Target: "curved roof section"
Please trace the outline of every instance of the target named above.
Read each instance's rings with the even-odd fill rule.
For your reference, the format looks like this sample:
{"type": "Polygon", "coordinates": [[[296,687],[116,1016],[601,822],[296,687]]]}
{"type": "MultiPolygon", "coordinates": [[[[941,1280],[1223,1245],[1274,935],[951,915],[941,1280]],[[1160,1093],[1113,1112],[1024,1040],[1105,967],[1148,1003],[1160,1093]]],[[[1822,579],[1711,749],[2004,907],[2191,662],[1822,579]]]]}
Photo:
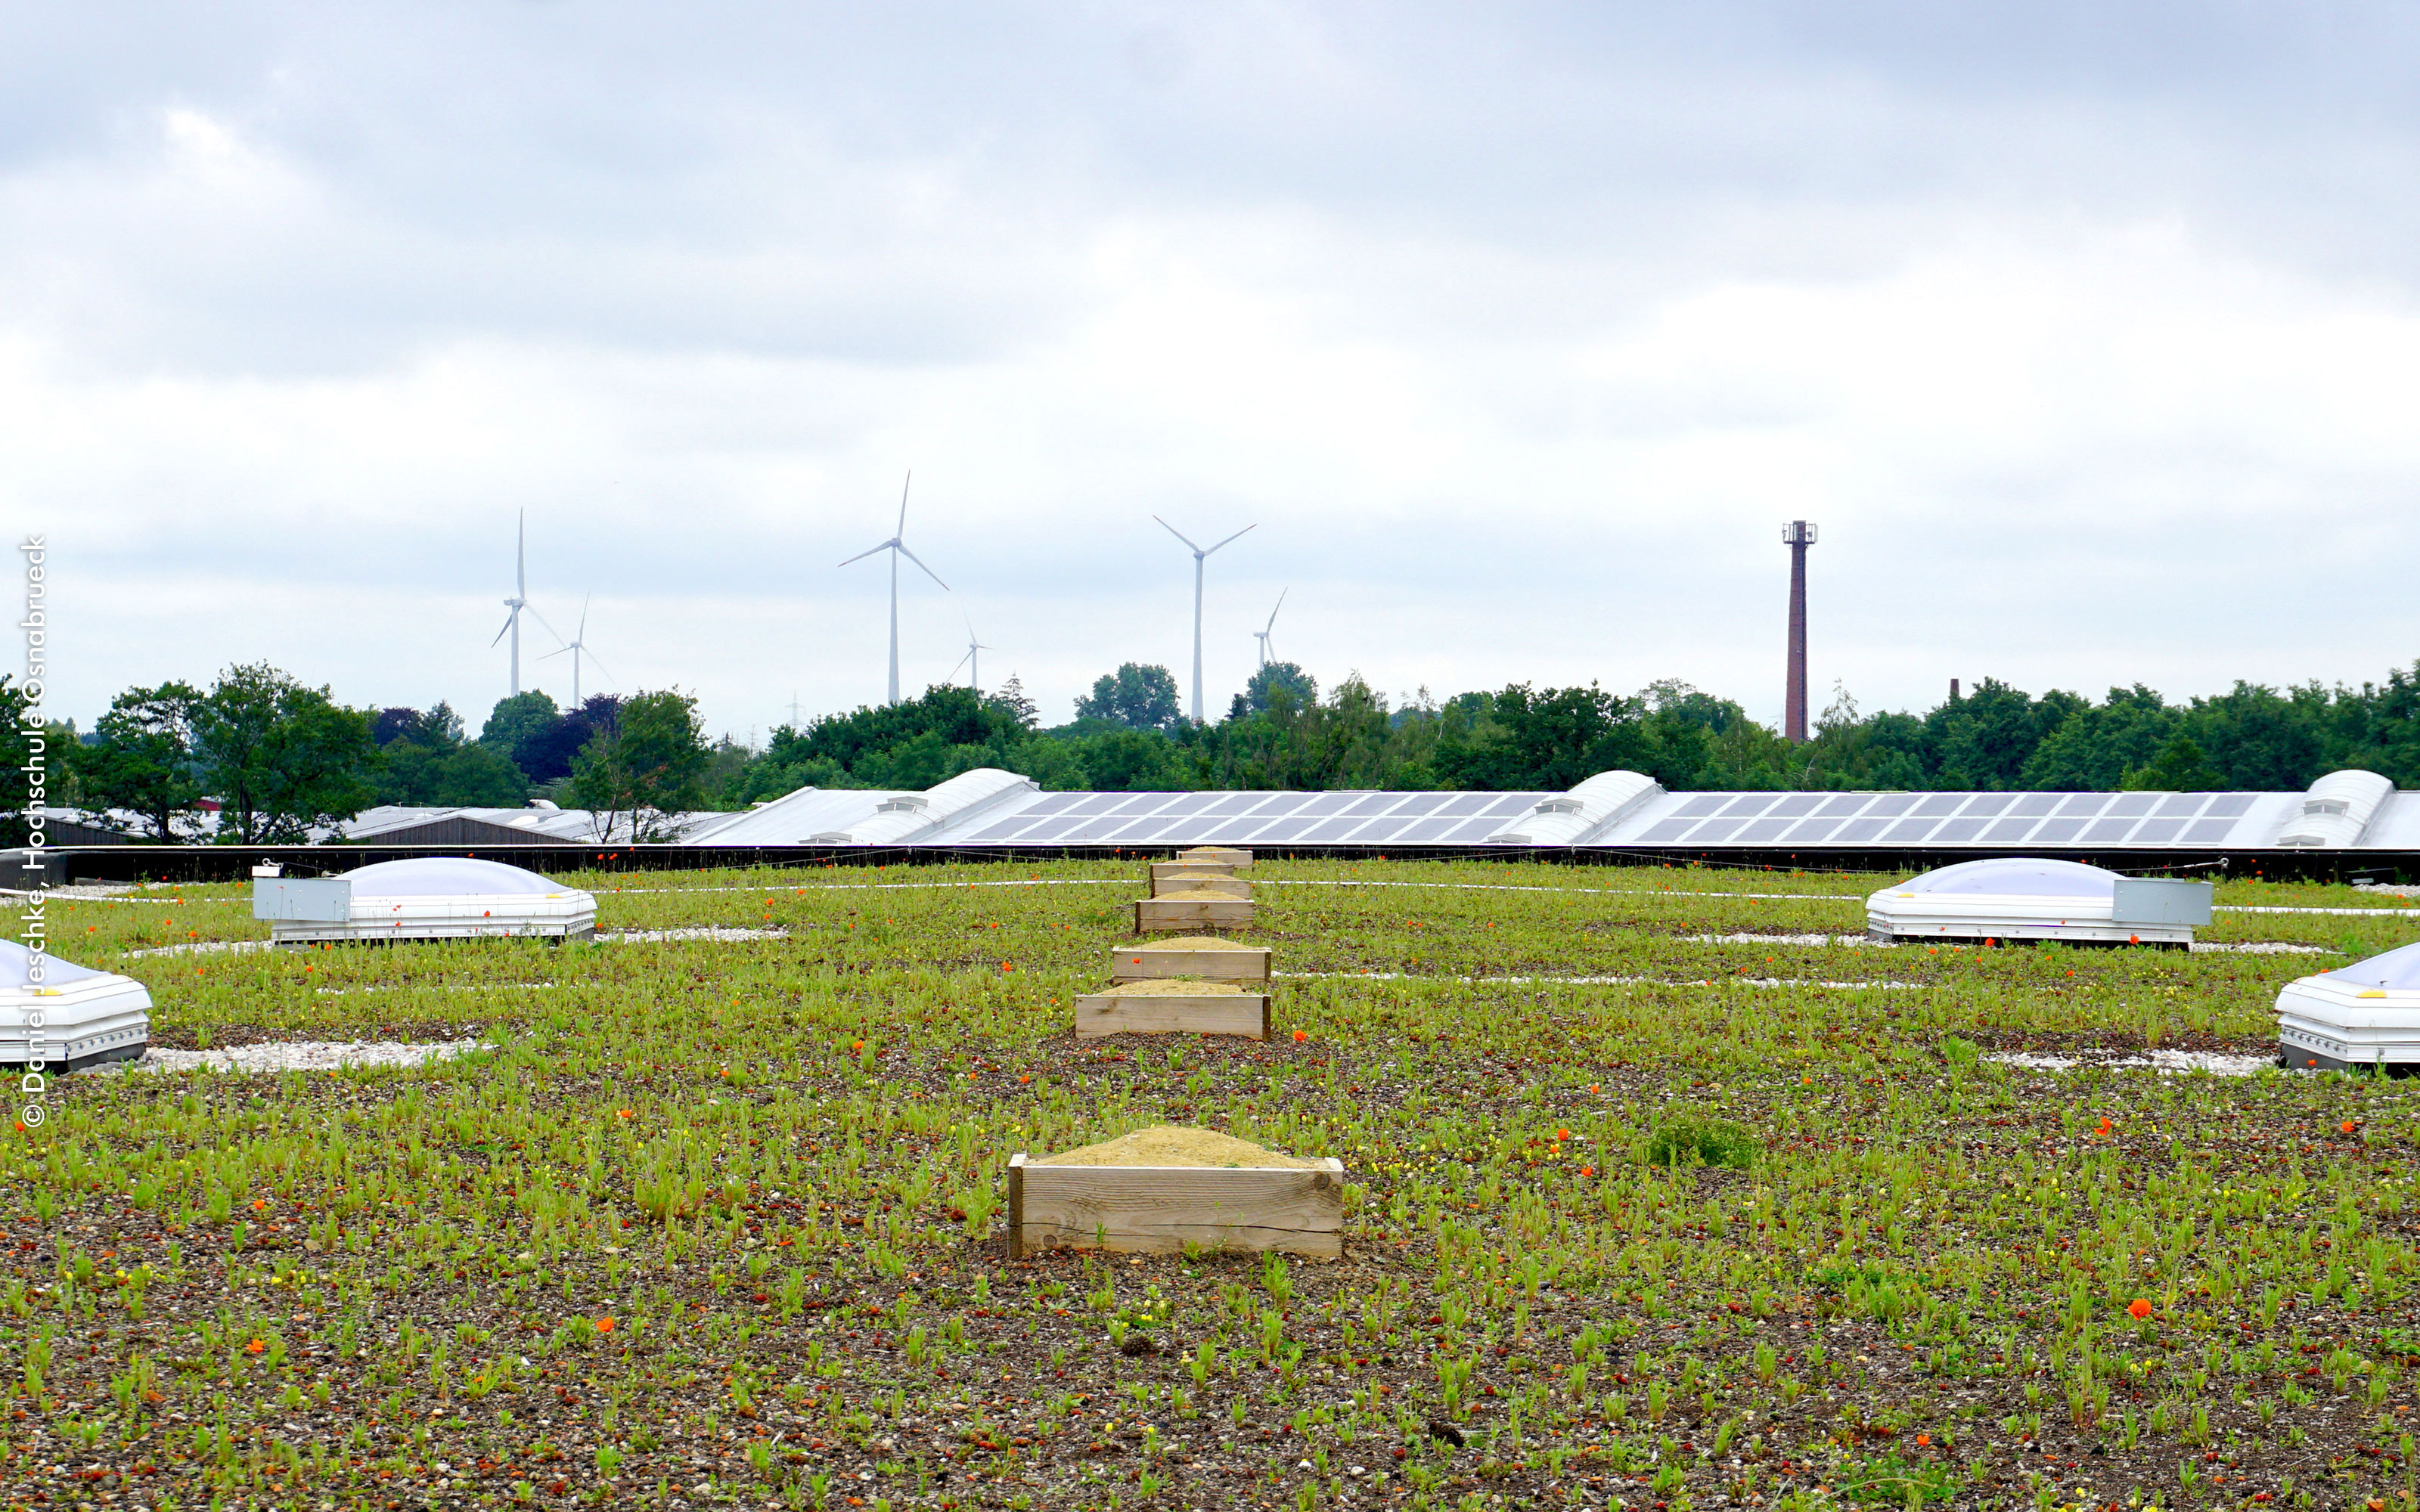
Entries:
{"type": "MultiPolygon", "coordinates": [[[[32,985],[31,977],[32,952],[24,945],[12,941],[0,941],[0,989],[24,989],[32,985]]],[[[70,982],[115,975],[69,963],[45,951],[42,987],[54,987],[70,982]]]]}
{"type": "Polygon", "coordinates": [[[2349,965],[2317,975],[2317,980],[2337,982],[2355,989],[2382,988],[2391,991],[2420,991],[2420,942],[2402,947],[2349,965]]]}
{"type": "Polygon", "coordinates": [[[2106,900],[2113,899],[2119,873],[2083,863],[2038,857],[1996,857],[1957,864],[1927,872],[1877,893],[1945,896],[2009,896],[2106,900]]]}
{"type": "Polygon", "coordinates": [[[500,862],[466,857],[419,857],[370,864],[342,874],[351,885],[355,899],[469,896],[544,895],[573,891],[536,872],[500,862]]]}

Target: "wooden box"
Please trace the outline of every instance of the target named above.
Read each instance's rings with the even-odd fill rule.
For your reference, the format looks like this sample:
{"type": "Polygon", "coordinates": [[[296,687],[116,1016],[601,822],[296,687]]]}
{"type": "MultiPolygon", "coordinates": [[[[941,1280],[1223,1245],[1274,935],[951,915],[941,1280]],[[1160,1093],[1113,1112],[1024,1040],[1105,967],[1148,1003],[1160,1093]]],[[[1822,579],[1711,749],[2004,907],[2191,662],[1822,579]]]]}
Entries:
{"type": "Polygon", "coordinates": [[[1109,972],[1113,981],[1187,978],[1250,985],[1266,983],[1271,976],[1271,951],[1264,946],[1240,949],[1189,949],[1179,946],[1140,944],[1110,951],[1109,972]]]}
{"type": "Polygon", "coordinates": [[[1032,1165],[1020,1151],[1012,1157],[1007,1173],[1011,1257],[1022,1258],[1056,1247],[1148,1253],[1178,1253],[1187,1244],[1233,1251],[1274,1250],[1316,1258],[1342,1258],[1343,1166],[1334,1156],[1313,1168],[1032,1165]]]}
{"type": "Polygon", "coordinates": [[[1203,874],[1231,877],[1235,874],[1235,868],[1229,863],[1218,861],[1178,861],[1150,862],[1150,877],[1155,888],[1164,877],[1180,874],[1203,874]]]}
{"type": "Polygon", "coordinates": [[[1245,900],[1251,898],[1251,883],[1229,874],[1210,874],[1199,872],[1180,872],[1168,877],[1154,876],[1149,896],[1175,896],[1196,892],[1245,900]]]}
{"type": "Polygon", "coordinates": [[[1253,859],[1252,851],[1232,847],[1204,846],[1186,849],[1177,853],[1176,859],[1179,863],[1203,861],[1225,864],[1239,872],[1250,870],[1253,859]]]}
{"type": "Polygon", "coordinates": [[[1249,901],[1191,892],[1174,897],[1138,900],[1134,905],[1136,933],[1210,933],[1247,929],[1252,923],[1254,904],[1249,901]]]}
{"type": "Polygon", "coordinates": [[[1266,993],[1127,994],[1106,993],[1078,996],[1074,1001],[1075,1034],[1079,1039],[1100,1038],[1120,1033],[1188,1033],[1226,1035],[1266,1041],[1271,1029],[1271,999],[1266,993]]]}

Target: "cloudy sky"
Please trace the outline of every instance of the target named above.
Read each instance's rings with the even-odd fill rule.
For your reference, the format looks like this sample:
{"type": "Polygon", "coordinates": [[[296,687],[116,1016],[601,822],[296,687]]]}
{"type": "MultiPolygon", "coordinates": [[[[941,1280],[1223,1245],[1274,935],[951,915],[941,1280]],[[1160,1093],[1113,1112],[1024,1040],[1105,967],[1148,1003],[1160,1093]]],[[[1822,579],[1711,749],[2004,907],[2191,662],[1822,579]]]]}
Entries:
{"type": "MultiPolygon", "coordinates": [[[[2253,680],[2358,682],[2418,656],[2413,497],[2420,486],[2420,10],[2349,4],[1295,5],[1264,0],[1117,5],[453,3],[82,7],[27,1],[0,4],[0,512],[54,548],[54,714],[87,723],[117,688],[265,658],[358,704],[451,702],[476,725],[510,676],[497,633],[526,510],[531,599],[567,636],[587,606],[593,687],[692,689],[714,729],[740,733],[882,697],[887,578],[880,560],[836,564],[888,536],[911,467],[908,542],[949,584],[902,578],[902,678],[911,691],[949,676],[973,624],[986,685],[1016,671],[1050,717],[1118,660],[1189,664],[1191,562],[1153,514],[1202,540],[1259,526],[1210,562],[1205,661],[1214,709],[1242,683],[1278,594],[1277,649],[1328,682],[1355,669],[1386,692],[1683,677],[1779,718],[1789,519],[1816,519],[1811,622],[1818,706],[1838,679],[1866,706],[1929,706],[1954,675],[2086,690],[2141,679],[2180,697],[2253,680]]],[[[523,680],[566,697],[569,661],[531,624],[523,680]]]]}

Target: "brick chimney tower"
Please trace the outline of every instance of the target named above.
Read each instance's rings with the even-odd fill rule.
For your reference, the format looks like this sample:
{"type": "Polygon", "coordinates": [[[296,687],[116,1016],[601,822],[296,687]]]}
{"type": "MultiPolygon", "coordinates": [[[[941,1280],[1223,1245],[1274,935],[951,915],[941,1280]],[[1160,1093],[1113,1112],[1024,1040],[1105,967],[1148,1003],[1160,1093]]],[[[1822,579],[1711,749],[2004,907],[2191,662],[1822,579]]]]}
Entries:
{"type": "Polygon", "coordinates": [[[1788,632],[1788,659],[1784,736],[1792,743],[1805,743],[1808,738],[1806,597],[1806,574],[1807,549],[1817,541],[1817,526],[1802,520],[1785,524],[1781,536],[1792,551],[1792,563],[1788,632]]]}

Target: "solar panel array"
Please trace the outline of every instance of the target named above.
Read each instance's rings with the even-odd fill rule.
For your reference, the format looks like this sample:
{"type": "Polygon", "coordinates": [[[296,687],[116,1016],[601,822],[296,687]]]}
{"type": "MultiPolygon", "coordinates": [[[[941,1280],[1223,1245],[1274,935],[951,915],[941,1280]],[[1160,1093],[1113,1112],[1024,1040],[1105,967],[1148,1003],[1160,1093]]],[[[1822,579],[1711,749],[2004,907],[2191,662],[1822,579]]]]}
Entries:
{"type": "Polygon", "coordinates": [[[2222,843],[2260,795],[2253,793],[1706,793],[1690,795],[1679,808],[1620,842],[1655,844],[1885,844],[2086,845],[2222,843]]]}
{"type": "Polygon", "coordinates": [[[1519,793],[1261,792],[1045,794],[1012,812],[984,814],[962,830],[953,827],[932,839],[948,843],[1323,845],[1475,844],[1553,794],[1519,793]]]}

